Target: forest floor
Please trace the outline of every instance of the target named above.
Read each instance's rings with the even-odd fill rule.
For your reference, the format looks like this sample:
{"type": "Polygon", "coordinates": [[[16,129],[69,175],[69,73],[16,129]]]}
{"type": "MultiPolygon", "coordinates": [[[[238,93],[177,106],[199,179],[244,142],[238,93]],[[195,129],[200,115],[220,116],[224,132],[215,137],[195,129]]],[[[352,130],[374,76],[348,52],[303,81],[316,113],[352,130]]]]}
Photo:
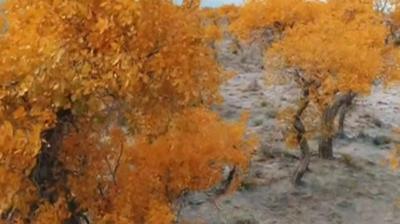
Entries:
{"type": "MultiPolygon", "coordinates": [[[[400,89],[375,87],[370,96],[358,96],[348,115],[345,128],[346,138],[336,139],[334,143],[335,159],[331,161],[323,161],[313,156],[310,166],[310,171],[304,176],[304,185],[296,188],[290,184],[290,177],[297,163],[296,159],[290,155],[299,153],[295,150],[289,150],[284,143],[283,128],[277,118],[280,112],[287,107],[295,104],[299,92],[292,84],[268,86],[264,84],[265,73],[258,64],[261,60],[249,59],[257,64],[246,63],[247,56],[242,56],[240,63],[244,63],[246,67],[224,66],[235,69],[239,74],[227,82],[221,89],[225,102],[215,109],[226,119],[237,119],[243,111],[249,111],[251,115],[248,125],[249,131],[258,133],[262,144],[252,160],[249,174],[238,192],[224,196],[215,201],[210,201],[205,194],[198,193],[191,195],[181,214],[181,220],[197,221],[198,223],[217,224],[376,224],[400,224],[400,171],[393,171],[386,160],[396,144],[400,143],[400,136],[392,131],[400,126],[400,89]]],[[[235,58],[225,57],[224,62],[239,63],[235,58]]],[[[316,140],[310,142],[313,150],[318,149],[316,140]]]]}

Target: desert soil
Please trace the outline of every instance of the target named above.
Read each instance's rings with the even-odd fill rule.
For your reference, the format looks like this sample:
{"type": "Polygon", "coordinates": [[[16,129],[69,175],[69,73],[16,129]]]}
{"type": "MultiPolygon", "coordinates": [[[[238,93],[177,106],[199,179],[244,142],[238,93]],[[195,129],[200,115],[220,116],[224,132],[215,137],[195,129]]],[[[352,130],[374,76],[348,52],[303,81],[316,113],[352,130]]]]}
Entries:
{"type": "MultiPolygon", "coordinates": [[[[388,164],[387,159],[394,145],[400,142],[400,137],[392,130],[400,127],[400,88],[384,88],[377,85],[370,96],[358,96],[350,111],[345,126],[346,137],[334,141],[335,160],[325,162],[313,156],[309,171],[304,178],[304,185],[295,188],[288,182],[298,160],[290,155],[296,155],[297,151],[289,150],[284,143],[283,129],[277,118],[280,111],[289,106],[295,104],[299,92],[292,84],[268,86],[264,84],[264,77],[269,75],[263,70],[261,52],[255,45],[232,55],[226,48],[230,44],[229,39],[221,44],[221,53],[219,58],[226,68],[235,70],[239,74],[227,82],[221,89],[225,102],[215,108],[226,120],[236,120],[244,110],[252,113],[248,125],[249,132],[256,132],[260,137],[262,144],[252,160],[250,172],[238,192],[224,196],[216,200],[211,200],[206,194],[194,193],[189,196],[181,213],[180,219],[196,223],[225,224],[388,224],[400,224],[400,171],[393,171],[388,164]]],[[[311,141],[312,148],[316,151],[316,141],[311,141]]]]}

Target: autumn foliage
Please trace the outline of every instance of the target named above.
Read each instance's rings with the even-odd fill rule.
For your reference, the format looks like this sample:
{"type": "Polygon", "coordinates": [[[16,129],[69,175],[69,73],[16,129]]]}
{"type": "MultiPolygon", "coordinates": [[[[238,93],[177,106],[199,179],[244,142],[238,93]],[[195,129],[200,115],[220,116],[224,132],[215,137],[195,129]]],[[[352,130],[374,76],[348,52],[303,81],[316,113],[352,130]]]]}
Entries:
{"type": "MultiPolygon", "coordinates": [[[[376,79],[390,85],[400,78],[400,52],[397,45],[390,40],[400,23],[399,2],[395,0],[335,0],[321,1],[299,0],[247,0],[243,7],[227,6],[216,9],[201,9],[201,0],[184,0],[180,6],[169,0],[5,0],[0,10],[0,223],[72,224],[76,223],[125,224],[132,223],[167,224],[176,222],[187,195],[194,191],[206,191],[212,198],[236,189],[246,171],[256,141],[246,133],[246,115],[240,121],[228,123],[210,110],[211,106],[220,102],[219,88],[228,76],[217,64],[214,42],[222,37],[220,20],[226,20],[232,32],[243,39],[252,38],[254,32],[271,28],[276,36],[272,45],[266,50],[267,68],[279,78],[283,70],[300,89],[298,106],[290,115],[289,140],[301,149],[300,162],[292,180],[297,184],[307,170],[311,158],[308,138],[316,137],[320,138],[319,153],[322,158],[332,159],[332,140],[337,132],[334,122],[338,113],[357,95],[369,94],[376,79]]],[[[400,152],[394,151],[391,163],[398,167],[400,152]]]]}
{"type": "MultiPolygon", "coordinates": [[[[75,132],[64,141],[65,146],[61,156],[61,160],[72,174],[68,177],[68,184],[82,208],[89,208],[88,216],[97,223],[106,223],[112,221],[119,223],[169,223],[175,219],[173,209],[180,205],[174,202],[190,191],[209,189],[217,185],[223,179],[221,170],[227,165],[234,166],[239,170],[246,170],[249,146],[241,140],[244,134],[244,124],[223,124],[216,114],[211,114],[208,110],[195,108],[186,110],[180,115],[172,118],[168,132],[150,143],[145,136],[136,137],[135,142],[129,143],[125,133],[119,129],[110,129],[107,139],[99,143],[100,135],[88,130],[84,132],[75,132]],[[87,150],[76,150],[83,148],[87,150]]],[[[236,183],[232,183],[233,188],[236,183]]]]}
{"type": "Polygon", "coordinates": [[[228,20],[229,23],[231,23],[235,21],[238,18],[239,14],[240,7],[233,5],[225,5],[218,8],[205,8],[201,10],[201,13],[203,16],[204,17],[217,22],[224,19],[228,20]]]}
{"type": "Polygon", "coordinates": [[[95,223],[170,223],[175,220],[176,207],[174,203],[188,191],[206,190],[223,181],[222,170],[228,167],[235,172],[231,188],[245,171],[252,146],[251,142],[244,140],[244,123],[228,124],[208,109],[210,105],[219,101],[218,89],[225,75],[214,61],[214,54],[208,46],[210,41],[193,5],[180,7],[167,0],[116,0],[61,1],[57,0],[8,0],[2,6],[7,24],[6,31],[0,34],[0,174],[0,208],[1,218],[4,222],[29,223],[75,223],[90,220],[95,223]]]}
{"type": "Polygon", "coordinates": [[[265,0],[267,1],[250,1],[242,8],[240,20],[232,26],[233,30],[239,34],[243,32],[247,33],[253,30],[269,27],[277,23],[284,24],[283,37],[278,41],[267,52],[269,57],[279,57],[282,63],[276,66],[294,67],[302,71],[308,80],[318,80],[321,85],[319,95],[331,95],[337,92],[353,91],[358,92],[368,92],[371,87],[371,82],[376,79],[380,72],[384,67],[384,56],[387,50],[385,43],[388,31],[380,15],[374,11],[372,1],[360,1],[356,0],[350,1],[332,0],[327,3],[319,3],[312,1],[287,0],[283,1],[265,0]],[[255,10],[265,11],[265,13],[255,13],[255,10]]]}
{"type": "Polygon", "coordinates": [[[291,0],[247,0],[245,5],[239,9],[239,18],[231,25],[231,29],[235,34],[244,39],[249,38],[252,31],[263,29],[269,27],[274,27],[281,30],[288,26],[292,26],[296,23],[306,23],[312,21],[321,13],[320,8],[322,3],[315,1],[291,0]]]}
{"type": "Polygon", "coordinates": [[[253,0],[249,0],[240,11],[240,17],[232,26],[232,30],[238,35],[245,38],[254,31],[273,27],[279,35],[274,44],[266,52],[269,68],[276,68],[275,71],[286,69],[290,70],[292,79],[298,84],[302,92],[297,110],[292,113],[292,128],[294,141],[302,150],[302,159],[295,183],[298,183],[302,175],[307,169],[310,151],[307,140],[310,135],[316,135],[320,137],[319,153],[322,158],[332,158],[332,139],[336,133],[334,122],[335,118],[339,111],[357,94],[369,94],[375,80],[393,81],[398,77],[398,49],[388,43],[389,28],[385,23],[385,15],[376,10],[375,1],[353,0],[330,0],[325,2],[294,0],[253,0]],[[314,115],[319,113],[320,119],[308,119],[304,117],[310,108],[314,108],[314,115]],[[311,132],[310,124],[304,123],[308,120],[319,125],[316,132],[311,132]]]}

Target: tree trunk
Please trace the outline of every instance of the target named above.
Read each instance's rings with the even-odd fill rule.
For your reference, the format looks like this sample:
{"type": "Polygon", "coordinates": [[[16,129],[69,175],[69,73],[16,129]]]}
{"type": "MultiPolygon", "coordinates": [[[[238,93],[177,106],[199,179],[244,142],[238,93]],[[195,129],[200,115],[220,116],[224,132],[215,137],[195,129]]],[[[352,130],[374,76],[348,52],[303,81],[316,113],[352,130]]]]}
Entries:
{"type": "Polygon", "coordinates": [[[339,138],[344,138],[345,136],[344,125],[347,113],[349,108],[345,106],[343,106],[341,110],[340,110],[338,122],[338,134],[339,138]]]}
{"type": "Polygon", "coordinates": [[[349,100],[344,104],[340,110],[339,114],[338,125],[338,135],[340,138],[344,138],[346,135],[345,136],[344,125],[347,113],[349,112],[351,106],[356,95],[357,94],[352,93],[348,93],[351,94],[351,97],[349,97],[349,100]]]}
{"type": "Polygon", "coordinates": [[[319,154],[320,158],[325,159],[333,159],[333,140],[332,136],[322,136],[320,140],[319,147],[319,154]]]}
{"type": "Polygon", "coordinates": [[[302,99],[298,110],[296,113],[293,126],[297,134],[296,138],[300,148],[301,154],[300,160],[298,165],[292,177],[292,183],[297,186],[301,184],[302,177],[303,177],[308,168],[310,161],[311,156],[310,154],[310,150],[307,139],[306,139],[305,135],[306,131],[303,123],[301,118],[303,113],[309,104],[309,98],[308,100],[309,91],[307,88],[303,93],[303,99],[302,99]]]}
{"type": "MultiPolygon", "coordinates": [[[[67,183],[67,178],[68,172],[58,158],[65,135],[74,127],[74,120],[72,112],[69,110],[62,110],[57,113],[57,122],[54,128],[47,130],[42,133],[42,144],[40,153],[37,157],[37,161],[31,172],[30,177],[31,180],[36,186],[41,199],[46,200],[52,203],[56,202],[59,197],[65,196],[70,215],[67,219],[62,222],[65,224],[86,224],[90,223],[83,210],[79,209],[79,204],[76,202],[74,197],[71,193],[67,183]]],[[[32,207],[30,212],[32,215],[36,212],[37,206],[40,202],[33,202],[32,207]]]]}
{"type": "Polygon", "coordinates": [[[58,154],[63,141],[63,138],[68,125],[72,124],[72,115],[71,111],[68,110],[57,113],[57,123],[55,127],[46,131],[42,132],[42,144],[40,152],[37,157],[37,161],[35,166],[31,172],[30,177],[31,181],[35,184],[41,197],[53,203],[56,201],[58,195],[57,194],[55,186],[63,185],[66,180],[66,176],[65,171],[62,164],[58,159],[58,154]]]}
{"type": "Polygon", "coordinates": [[[334,121],[340,109],[350,101],[352,100],[354,94],[350,92],[351,93],[341,94],[337,96],[332,105],[328,105],[323,114],[321,122],[321,134],[319,146],[319,154],[320,158],[325,159],[333,159],[333,136],[335,135],[334,126],[334,121]]]}

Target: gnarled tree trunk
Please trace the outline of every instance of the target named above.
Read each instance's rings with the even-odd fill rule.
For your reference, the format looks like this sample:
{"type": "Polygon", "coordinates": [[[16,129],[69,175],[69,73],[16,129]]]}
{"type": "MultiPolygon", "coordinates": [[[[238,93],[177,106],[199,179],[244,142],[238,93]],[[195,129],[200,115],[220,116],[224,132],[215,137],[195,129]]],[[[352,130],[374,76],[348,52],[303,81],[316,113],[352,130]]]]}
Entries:
{"type": "Polygon", "coordinates": [[[327,106],[323,114],[321,122],[321,135],[319,145],[319,154],[320,158],[327,159],[333,159],[333,137],[335,134],[334,125],[334,121],[340,109],[350,101],[351,102],[354,97],[354,93],[350,92],[351,93],[341,94],[337,96],[332,104],[327,106]]]}
{"type": "MultiPolygon", "coordinates": [[[[48,201],[52,203],[56,202],[58,198],[64,194],[67,198],[68,207],[71,214],[69,218],[63,222],[66,224],[72,224],[89,223],[85,215],[78,208],[78,206],[70,192],[70,191],[67,185],[67,178],[68,172],[58,158],[64,138],[74,124],[73,116],[70,110],[64,110],[57,113],[57,122],[54,128],[47,130],[42,133],[42,144],[40,153],[37,157],[37,161],[31,172],[30,177],[31,181],[36,185],[40,198],[48,201]]],[[[37,202],[33,203],[31,213],[33,214],[37,208],[37,202]]]]}
{"type": "Polygon", "coordinates": [[[62,164],[58,159],[58,154],[61,147],[66,130],[68,125],[72,124],[72,115],[71,111],[67,110],[66,111],[62,111],[57,114],[57,122],[54,128],[47,130],[42,133],[42,144],[40,152],[37,157],[37,161],[35,166],[31,172],[30,178],[33,183],[37,186],[40,196],[44,199],[48,200],[53,203],[56,201],[58,195],[55,188],[56,185],[62,185],[66,180],[66,174],[62,164]]]}
{"type": "Polygon", "coordinates": [[[310,161],[311,157],[309,145],[305,135],[306,131],[306,130],[302,121],[301,117],[307,107],[308,107],[309,103],[309,89],[305,89],[303,93],[303,97],[301,100],[300,106],[295,115],[294,122],[294,128],[297,134],[296,138],[299,145],[301,151],[301,155],[299,163],[292,177],[292,183],[295,185],[299,185],[301,184],[301,180],[308,168],[310,161]]]}

